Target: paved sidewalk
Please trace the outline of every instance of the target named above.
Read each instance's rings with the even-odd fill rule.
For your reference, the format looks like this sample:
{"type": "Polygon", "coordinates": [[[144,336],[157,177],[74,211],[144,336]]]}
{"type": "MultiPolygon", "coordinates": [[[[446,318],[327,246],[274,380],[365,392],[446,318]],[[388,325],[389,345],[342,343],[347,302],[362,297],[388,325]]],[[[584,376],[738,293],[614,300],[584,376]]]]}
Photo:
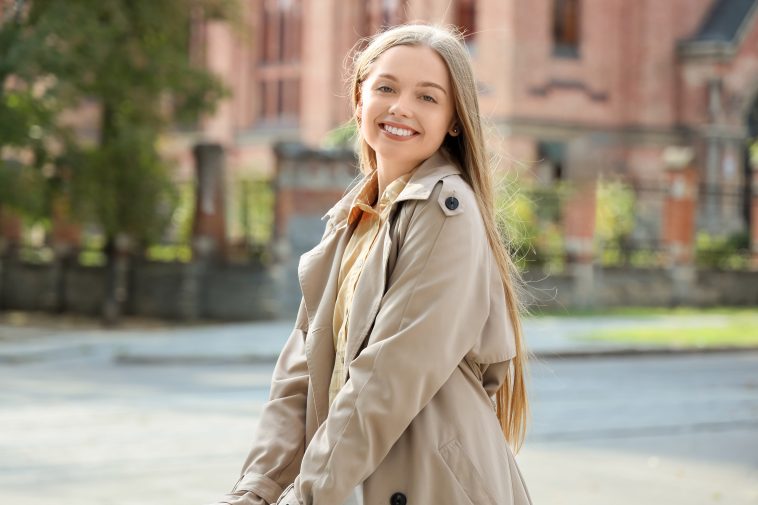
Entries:
{"type": "MultiPolygon", "coordinates": [[[[50,503],[61,505],[179,505],[211,503],[234,484],[270,392],[272,365],[291,329],[291,321],[232,324],[177,325],[159,321],[127,319],[119,330],[103,330],[95,320],[0,312],[0,451],[0,503],[19,505],[50,503]]],[[[531,419],[525,449],[516,456],[536,504],[629,505],[642,503],[758,505],[758,395],[758,352],[735,352],[730,354],[645,357],[647,353],[669,352],[665,347],[646,351],[584,340],[580,337],[600,328],[651,325],[670,327],[718,325],[719,320],[709,315],[688,318],[546,317],[526,320],[526,339],[537,356],[603,356],[603,352],[636,352],[639,356],[629,359],[534,359],[529,375],[531,419]]]]}
{"type": "MultiPolygon", "coordinates": [[[[101,328],[96,320],[22,313],[16,314],[0,313],[0,363],[21,363],[71,357],[88,357],[121,363],[140,364],[221,364],[274,362],[292,329],[293,321],[276,321],[237,323],[172,324],[164,321],[126,319],[119,329],[101,328]]],[[[621,317],[617,316],[528,318],[523,322],[528,348],[538,358],[666,354],[676,352],[717,352],[734,350],[734,347],[703,348],[685,348],[646,344],[635,345],[586,339],[587,335],[601,329],[636,327],[663,327],[677,329],[707,325],[718,326],[724,316],[704,314],[688,316],[621,317]]]]}

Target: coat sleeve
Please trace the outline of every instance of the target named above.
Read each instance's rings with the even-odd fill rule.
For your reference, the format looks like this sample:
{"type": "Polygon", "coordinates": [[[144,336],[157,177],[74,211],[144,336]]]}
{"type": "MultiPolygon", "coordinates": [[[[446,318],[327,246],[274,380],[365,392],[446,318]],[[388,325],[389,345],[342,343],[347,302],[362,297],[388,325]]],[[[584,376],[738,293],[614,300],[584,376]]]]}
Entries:
{"type": "Polygon", "coordinates": [[[284,488],[292,482],[298,473],[305,447],[305,421],[306,403],[309,378],[304,348],[305,335],[308,329],[304,302],[301,297],[296,323],[276,363],[272,378],[269,399],[263,406],[254,441],[242,469],[241,475],[231,492],[223,496],[216,504],[243,505],[267,505],[276,501],[284,488]]]}
{"type": "MultiPolygon", "coordinates": [[[[252,446],[243,465],[241,475],[232,490],[213,505],[267,505],[276,503],[286,486],[291,485],[298,473],[305,448],[307,395],[309,386],[309,376],[305,350],[305,340],[309,329],[304,300],[301,296],[295,324],[277,360],[272,376],[269,399],[263,407],[252,446]]],[[[330,219],[326,224],[320,241],[324,240],[334,229],[334,222],[330,219]]],[[[331,211],[324,216],[330,216],[331,211]]]]}
{"type": "Polygon", "coordinates": [[[465,200],[460,197],[462,207],[453,212],[445,210],[444,200],[456,191],[437,183],[427,204],[419,206],[409,225],[406,237],[384,295],[366,346],[349,365],[349,378],[335,398],[328,416],[316,432],[304,455],[300,473],[282,503],[309,505],[339,504],[344,502],[354,487],[371,475],[414,418],[449,378],[467,353],[475,344],[489,314],[489,247],[481,217],[471,194],[465,200]]]}

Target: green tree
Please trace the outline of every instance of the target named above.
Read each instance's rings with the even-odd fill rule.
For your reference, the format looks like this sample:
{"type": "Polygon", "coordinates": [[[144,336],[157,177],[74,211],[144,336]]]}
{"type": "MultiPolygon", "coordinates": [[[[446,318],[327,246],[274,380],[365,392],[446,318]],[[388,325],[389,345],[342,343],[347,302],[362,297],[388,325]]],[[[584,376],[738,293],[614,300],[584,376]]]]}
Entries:
{"type": "MultiPolygon", "coordinates": [[[[37,181],[39,194],[58,192],[69,198],[79,222],[97,224],[104,234],[109,264],[113,262],[117,244],[126,242],[142,247],[159,236],[171,216],[177,197],[170,178],[171,169],[158,153],[158,140],[173,124],[196,120],[201,114],[210,112],[227,92],[221,81],[206,69],[191,62],[189,45],[193,21],[204,19],[240,20],[238,0],[32,0],[25,2],[5,2],[5,19],[0,28],[0,146],[4,147],[3,159],[10,153],[23,153],[21,167],[12,173],[7,162],[1,167],[6,188],[16,187],[23,181],[37,181]],[[77,130],[76,110],[97,110],[98,124],[90,135],[77,130]]],[[[15,197],[17,191],[0,192],[0,203],[43,215],[49,204],[29,203],[15,197]]]]}

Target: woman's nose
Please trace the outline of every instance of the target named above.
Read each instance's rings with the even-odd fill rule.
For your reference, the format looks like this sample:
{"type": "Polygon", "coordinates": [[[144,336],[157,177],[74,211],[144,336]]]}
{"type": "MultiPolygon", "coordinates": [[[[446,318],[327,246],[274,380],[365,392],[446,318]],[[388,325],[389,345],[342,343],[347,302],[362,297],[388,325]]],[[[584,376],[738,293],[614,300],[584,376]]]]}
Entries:
{"type": "Polygon", "coordinates": [[[410,108],[406,102],[407,99],[401,95],[398,95],[389,108],[389,112],[394,115],[399,116],[409,116],[411,113],[410,108]]]}

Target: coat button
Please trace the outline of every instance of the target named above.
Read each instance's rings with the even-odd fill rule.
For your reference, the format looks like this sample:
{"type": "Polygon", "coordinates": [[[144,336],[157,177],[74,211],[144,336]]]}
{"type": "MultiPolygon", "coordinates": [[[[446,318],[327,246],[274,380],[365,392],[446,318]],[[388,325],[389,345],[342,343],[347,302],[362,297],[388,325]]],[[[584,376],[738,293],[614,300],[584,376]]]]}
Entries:
{"type": "Polygon", "coordinates": [[[456,197],[450,196],[445,201],[445,203],[446,207],[450,210],[455,210],[458,206],[458,201],[456,197]]]}
{"type": "Polygon", "coordinates": [[[407,500],[406,495],[400,492],[396,492],[391,496],[390,501],[390,505],[406,505],[407,500]]]}

